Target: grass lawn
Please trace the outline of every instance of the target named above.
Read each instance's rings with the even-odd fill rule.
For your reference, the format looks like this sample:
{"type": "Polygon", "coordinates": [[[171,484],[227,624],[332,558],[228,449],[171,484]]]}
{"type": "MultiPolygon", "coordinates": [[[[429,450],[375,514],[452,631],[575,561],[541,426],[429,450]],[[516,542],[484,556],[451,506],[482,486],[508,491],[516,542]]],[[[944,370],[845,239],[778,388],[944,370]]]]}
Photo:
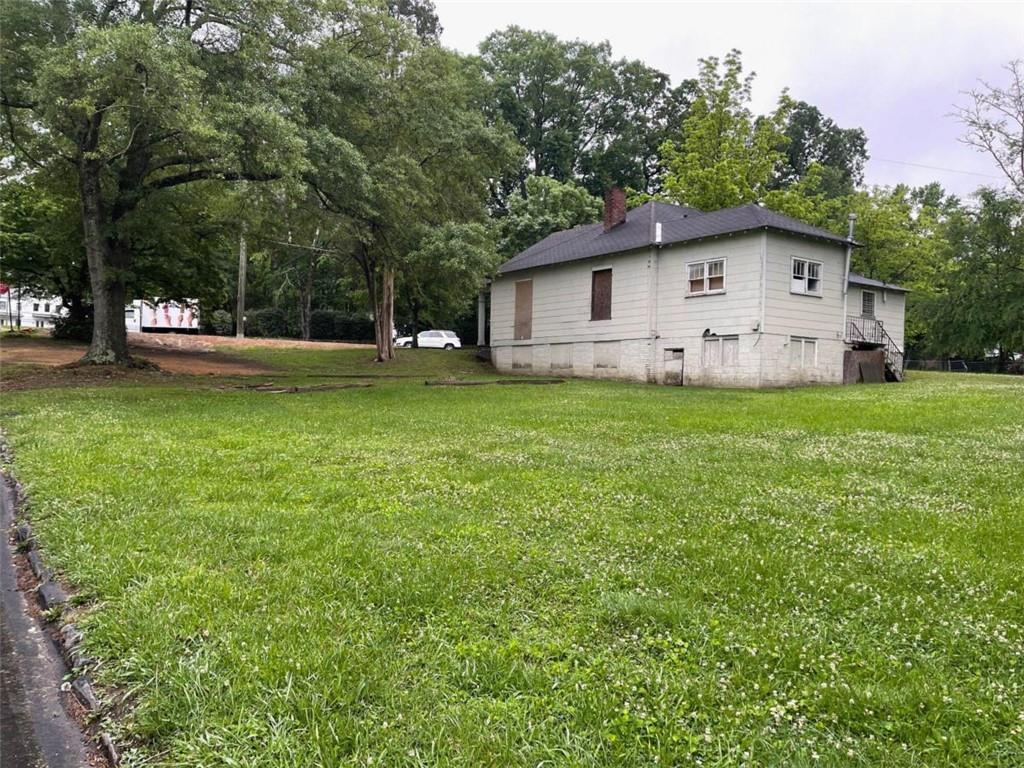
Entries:
{"type": "MultiPolygon", "coordinates": [[[[227,766],[1000,765],[1024,765],[1024,380],[1006,377],[915,374],[903,385],[768,391],[723,391],[578,381],[549,386],[423,387],[422,378],[481,375],[469,354],[424,351],[405,354],[395,370],[412,378],[375,379],[373,387],[279,395],[163,381],[8,393],[0,409],[46,556],[80,592],[88,652],[102,662],[95,676],[105,687],[130,693],[134,706],[117,728],[145,765],[227,766]]],[[[381,372],[365,363],[366,352],[261,350],[247,353],[306,375],[381,372]]]]}

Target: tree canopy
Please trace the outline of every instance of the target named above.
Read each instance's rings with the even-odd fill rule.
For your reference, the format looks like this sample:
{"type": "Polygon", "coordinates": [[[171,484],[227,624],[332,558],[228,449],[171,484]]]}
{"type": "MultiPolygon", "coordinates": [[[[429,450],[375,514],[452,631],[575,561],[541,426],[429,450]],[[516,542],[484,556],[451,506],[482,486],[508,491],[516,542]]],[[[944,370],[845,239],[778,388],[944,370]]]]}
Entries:
{"type": "Polygon", "coordinates": [[[983,82],[957,111],[968,143],[989,155],[1006,176],[1009,191],[985,190],[963,202],[936,185],[865,188],[868,139],[862,128],[840,126],[819,108],[782,92],[770,113],[758,116],[751,107],[755,74],[745,71],[740,51],[699,59],[694,77],[677,83],[641,61],[616,58],[609,43],[570,40],[513,26],[488,35],[476,56],[461,56],[440,45],[441,23],[432,0],[265,0],[259,3],[225,0],[213,6],[143,0],[113,3],[7,1],[0,52],[4,163],[0,170],[2,273],[4,281],[63,296],[73,316],[92,323],[90,362],[126,362],[128,354],[122,307],[132,298],[199,298],[205,308],[232,309],[239,239],[244,234],[252,252],[251,295],[257,306],[287,307],[288,324],[308,338],[315,311],[341,308],[373,319],[379,360],[391,359],[395,312],[414,324],[452,322],[471,307],[480,285],[498,264],[551,233],[599,219],[602,193],[610,186],[626,187],[633,201],[660,199],[708,210],[756,202],[844,235],[850,212],[858,216],[854,267],[869,276],[909,285],[908,339],[928,354],[980,354],[987,349],[1020,350],[1018,292],[1024,133],[1020,62],[1009,63],[1007,85],[983,82]]]}
{"type": "Polygon", "coordinates": [[[661,148],[666,174],[664,186],[666,196],[674,202],[704,210],[714,210],[759,200],[768,188],[776,169],[784,162],[787,140],[784,131],[793,104],[785,93],[780,97],[777,109],[768,116],[755,117],[749,107],[754,73],[744,75],[740,52],[734,49],[721,60],[716,57],[701,58],[695,96],[682,126],[682,140],[667,140],[661,148]]]}

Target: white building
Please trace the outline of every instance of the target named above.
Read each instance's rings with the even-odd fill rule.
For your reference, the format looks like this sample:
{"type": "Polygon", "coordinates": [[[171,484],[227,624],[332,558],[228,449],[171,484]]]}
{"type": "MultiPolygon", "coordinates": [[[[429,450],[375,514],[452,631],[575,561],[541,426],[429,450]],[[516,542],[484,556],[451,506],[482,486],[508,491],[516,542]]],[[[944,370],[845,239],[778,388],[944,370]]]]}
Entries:
{"type": "MultiPolygon", "coordinates": [[[[136,300],[125,308],[125,321],[128,332],[165,332],[198,333],[200,318],[198,304],[194,299],[183,302],[168,302],[136,300]]],[[[28,329],[52,329],[56,320],[67,313],[60,297],[32,295],[17,288],[9,288],[0,293],[0,327],[28,329]]]]}
{"type": "Polygon", "coordinates": [[[4,290],[0,291],[0,328],[51,329],[58,318],[64,313],[61,298],[53,296],[34,296],[18,288],[3,285],[4,290]]]}
{"type": "Polygon", "coordinates": [[[651,202],[627,212],[621,190],[611,190],[606,200],[604,222],[553,234],[503,264],[491,287],[491,356],[499,371],[616,378],[672,384],[754,387],[902,378],[905,289],[848,272],[853,241],[754,205],[705,213],[690,208],[651,202]]]}

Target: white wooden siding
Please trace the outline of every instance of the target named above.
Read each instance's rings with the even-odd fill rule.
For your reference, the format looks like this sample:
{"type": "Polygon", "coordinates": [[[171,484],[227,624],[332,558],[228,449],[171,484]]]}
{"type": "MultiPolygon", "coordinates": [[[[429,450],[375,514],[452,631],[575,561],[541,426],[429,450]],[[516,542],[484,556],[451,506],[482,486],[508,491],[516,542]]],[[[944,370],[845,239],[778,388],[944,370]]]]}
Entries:
{"type": "MultiPolygon", "coordinates": [[[[648,249],[518,272],[495,279],[492,285],[491,334],[495,364],[500,370],[571,371],[574,375],[677,382],[681,366],[687,383],[717,386],[762,386],[841,382],[846,330],[844,314],[845,245],[818,242],[775,232],[758,231],[662,248],[654,259],[648,249]],[[725,293],[687,296],[689,264],[725,259],[725,293]],[[514,340],[515,281],[526,279],[533,280],[532,337],[514,340]],[[611,320],[591,321],[592,272],[612,268],[611,320]],[[809,295],[791,292],[793,257],[821,263],[821,294],[809,295]],[[736,336],[725,355],[709,361],[704,360],[704,331],[718,337],[736,336]],[[815,339],[813,359],[796,358],[793,337],[815,339]]],[[[902,349],[904,293],[877,291],[876,315],[902,349]]],[[[860,288],[850,287],[847,302],[849,317],[860,316],[860,288]]]]}
{"type": "Polygon", "coordinates": [[[545,268],[515,272],[495,280],[492,286],[491,326],[492,344],[539,344],[586,341],[609,341],[648,337],[648,270],[649,252],[645,251],[569,263],[545,268]],[[515,342],[513,337],[515,281],[533,278],[533,300],[532,339],[515,342]],[[612,293],[611,320],[590,321],[592,271],[612,268],[612,293]]]}
{"type": "Polygon", "coordinates": [[[842,339],[844,334],[843,299],[843,285],[845,277],[845,247],[801,239],[772,232],[768,234],[765,324],[764,332],[815,338],[842,339]],[[793,257],[822,262],[821,295],[798,294],[791,291],[792,261],[793,257]]]}
{"type": "Polygon", "coordinates": [[[873,291],[875,295],[875,310],[874,317],[883,323],[885,329],[902,351],[906,351],[904,343],[905,327],[905,302],[906,294],[901,292],[858,286],[850,286],[848,298],[848,317],[857,318],[861,316],[862,301],[861,296],[862,291],[873,291]]]}
{"type": "Polygon", "coordinates": [[[729,335],[750,332],[760,317],[760,269],[762,234],[756,233],[716,239],[688,245],[670,246],[662,250],[659,263],[657,307],[657,331],[662,338],[668,339],[698,336],[707,328],[714,334],[729,335]],[[688,267],[690,263],[725,258],[725,293],[687,296],[688,267]]]}

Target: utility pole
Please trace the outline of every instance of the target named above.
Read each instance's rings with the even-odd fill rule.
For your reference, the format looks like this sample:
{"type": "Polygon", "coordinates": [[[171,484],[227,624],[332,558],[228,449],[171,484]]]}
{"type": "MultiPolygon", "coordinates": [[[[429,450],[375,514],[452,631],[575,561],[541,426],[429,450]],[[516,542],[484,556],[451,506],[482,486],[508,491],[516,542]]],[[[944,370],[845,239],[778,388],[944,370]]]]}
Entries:
{"type": "Polygon", "coordinates": [[[247,248],[245,236],[245,226],[243,222],[239,243],[239,256],[237,302],[236,311],[236,338],[240,339],[244,338],[245,310],[246,273],[247,259],[247,248]]]}

